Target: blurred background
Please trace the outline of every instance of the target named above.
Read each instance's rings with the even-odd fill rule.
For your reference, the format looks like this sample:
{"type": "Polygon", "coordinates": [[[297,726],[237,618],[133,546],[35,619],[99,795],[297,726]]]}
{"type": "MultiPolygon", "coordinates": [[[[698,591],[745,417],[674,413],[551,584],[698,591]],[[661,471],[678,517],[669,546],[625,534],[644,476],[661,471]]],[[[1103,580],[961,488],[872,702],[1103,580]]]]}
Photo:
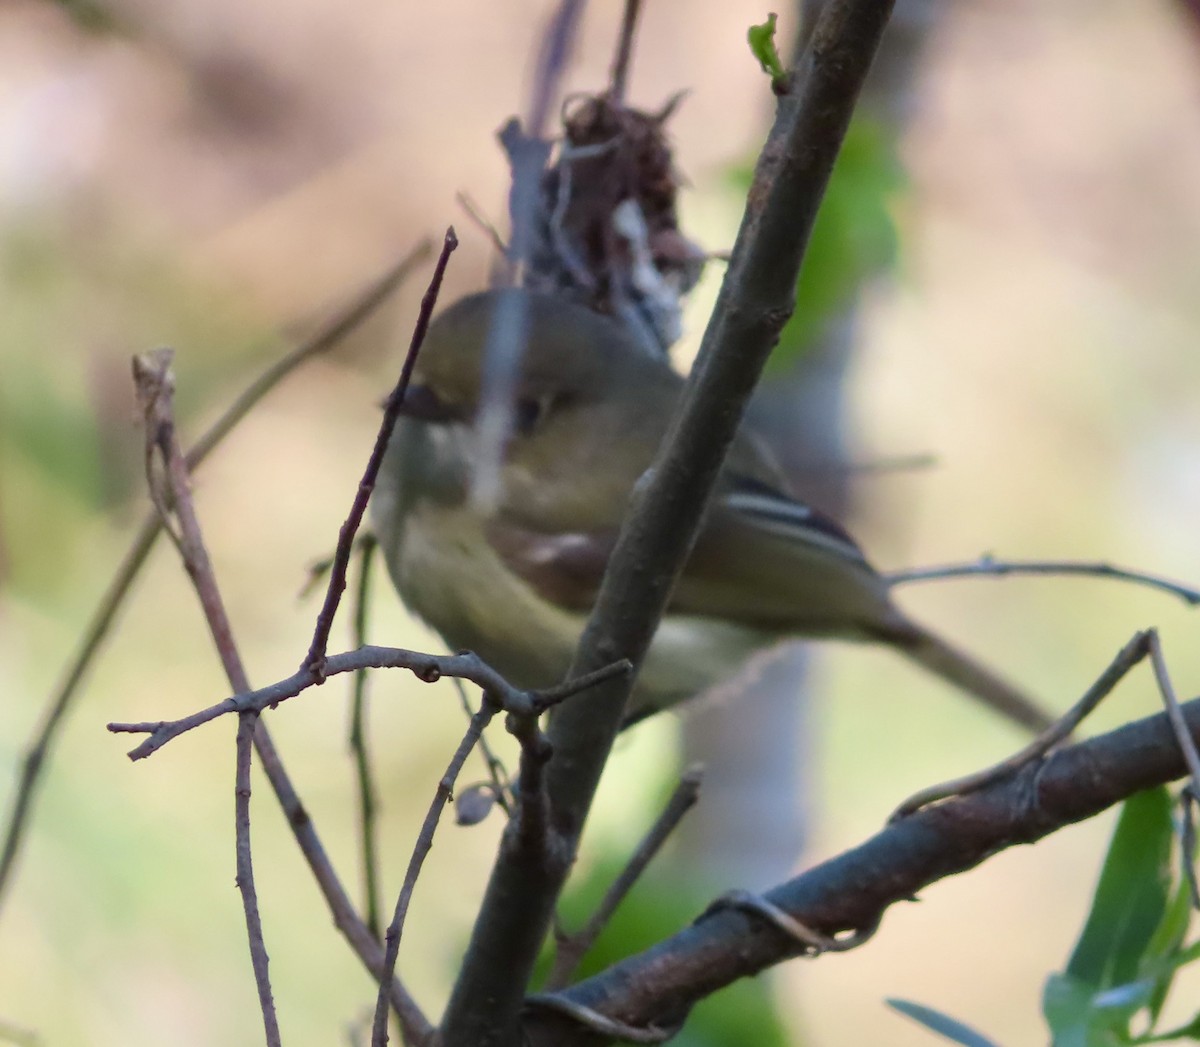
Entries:
{"type": "MultiPolygon", "coordinates": [[[[156,344],[175,346],[184,432],[196,434],[252,375],[416,242],[454,223],[464,244],[451,263],[446,299],[486,282],[489,242],[454,201],[465,190],[502,226],[508,173],[493,132],[523,108],[548,1],[341,4],[330,1],[82,4],[11,0],[0,7],[0,798],[7,808],[19,760],[50,693],[146,505],[128,358],[156,344]]],[[[846,454],[853,464],[928,454],[929,467],[856,473],[847,523],[882,569],[996,556],[1103,559],[1200,584],[1200,351],[1200,34],[1184,2],[960,0],[908,5],[906,67],[873,101],[897,135],[901,179],[888,198],[899,251],[857,302],[855,349],[844,371],[846,454]]],[[[133,766],[106,721],[171,719],[222,698],[227,690],[187,580],[166,545],[156,550],[53,753],[20,865],[0,912],[0,1020],[51,1045],[250,1044],[262,1039],[232,862],[233,721],[214,723],[133,766]]],[[[782,969],[772,983],[792,1044],[929,1044],[929,1035],[883,1007],[884,996],[905,996],[956,1014],[1007,1045],[1041,1041],[1040,983],[1065,960],[1083,920],[1111,822],[1105,817],[996,859],[893,910],[868,948],[782,969]]],[[[329,553],[352,495],[426,280],[425,270],[335,355],[309,365],[264,402],[196,478],[197,505],[253,682],[290,675],[305,651],[317,602],[297,598],[310,564],[329,553]]],[[[802,726],[806,797],[780,787],[770,804],[812,811],[803,866],[858,843],[911,791],[1008,754],[1020,737],[882,652],[823,645],[812,668],[815,701],[802,726]]],[[[1200,690],[1196,613],[1157,593],[1092,579],[948,581],[904,590],[902,603],[1061,709],[1074,701],[1137,627],[1159,625],[1181,695],[1200,690]]],[[[711,250],[731,245],[741,211],[735,171],[751,161],[770,121],[772,98],[744,38],[767,11],[747,2],[646,3],[630,83],[630,102],[653,110],[681,88],[690,93],[669,125],[683,172],[682,228],[711,250]]],[[[373,987],[335,931],[264,782],[256,780],[255,867],[285,1042],[346,1043],[373,1003],[373,987]]],[[[379,768],[388,910],[424,810],[465,723],[454,692],[389,675],[373,681],[372,735],[379,768]]],[[[400,968],[434,1016],[441,1006],[500,831],[496,817],[471,830],[444,823],[415,897],[400,968]]],[[[345,743],[348,686],[337,679],[268,716],[282,753],[345,880],[357,890],[353,783],[345,743]]],[[[627,852],[678,767],[678,721],[661,717],[621,740],[583,862],[627,852]]],[[[604,87],[622,5],[591,4],[567,81],[571,91],[604,87]]],[[[438,645],[380,584],[372,638],[413,647],[438,645]]],[[[1094,731],[1152,711],[1158,699],[1142,670],[1093,716],[1094,731]]],[[[694,347],[721,272],[711,265],[686,326],[694,347]]],[[[796,33],[795,11],[779,11],[785,41],[796,33]]]]}

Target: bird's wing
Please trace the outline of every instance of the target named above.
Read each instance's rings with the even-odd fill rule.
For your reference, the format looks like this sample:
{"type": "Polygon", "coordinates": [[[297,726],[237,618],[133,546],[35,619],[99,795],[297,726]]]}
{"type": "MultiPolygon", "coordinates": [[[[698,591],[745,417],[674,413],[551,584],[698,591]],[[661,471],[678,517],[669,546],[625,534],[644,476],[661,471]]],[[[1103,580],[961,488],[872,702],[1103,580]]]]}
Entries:
{"type": "Polygon", "coordinates": [[[867,561],[853,540],[834,520],[757,477],[727,471],[672,601],[672,608],[683,613],[731,618],[768,631],[799,635],[869,636],[889,632],[896,619],[884,582],[867,561]]]}
{"type": "MultiPolygon", "coordinates": [[[[889,633],[896,620],[884,582],[868,563],[854,541],[834,520],[757,478],[726,471],[691,556],[671,599],[671,612],[733,620],[765,631],[803,635],[877,635],[889,633]]],[[[490,544],[507,566],[548,602],[567,609],[586,611],[592,606],[618,533],[615,527],[565,533],[544,533],[506,517],[492,519],[486,528],[490,544]]]]}
{"type": "Polygon", "coordinates": [[[585,612],[592,608],[608,559],[617,540],[617,528],[604,528],[588,532],[544,533],[510,518],[494,517],[486,525],[485,532],[491,547],[508,568],[545,600],[561,608],[585,612]]]}

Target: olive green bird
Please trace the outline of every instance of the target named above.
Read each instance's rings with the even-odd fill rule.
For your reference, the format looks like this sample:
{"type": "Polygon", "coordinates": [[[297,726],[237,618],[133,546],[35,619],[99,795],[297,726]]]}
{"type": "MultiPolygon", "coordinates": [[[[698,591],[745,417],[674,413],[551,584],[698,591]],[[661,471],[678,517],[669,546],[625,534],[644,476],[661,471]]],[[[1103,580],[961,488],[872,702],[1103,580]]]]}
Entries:
{"type": "MultiPolygon", "coordinates": [[[[684,381],[667,363],[646,353],[616,321],[559,297],[507,289],[466,297],[445,310],[431,324],[380,473],[373,501],[373,520],[393,581],[407,606],[440,633],[451,649],[472,649],[518,687],[539,688],[561,681],[570,663],[637,481],[650,466],[681,393],[684,381]],[[517,379],[513,430],[502,455],[497,498],[487,507],[471,497],[484,344],[499,301],[504,294],[525,295],[528,339],[517,379]]],[[[840,526],[792,496],[770,459],[751,435],[742,433],[731,449],[696,541],[634,686],[628,716],[630,722],[684,701],[734,673],[750,654],[786,637],[831,638],[884,643],[1026,728],[1043,729],[1049,717],[1013,686],[906,616],[890,599],[889,587],[840,526]]]]}

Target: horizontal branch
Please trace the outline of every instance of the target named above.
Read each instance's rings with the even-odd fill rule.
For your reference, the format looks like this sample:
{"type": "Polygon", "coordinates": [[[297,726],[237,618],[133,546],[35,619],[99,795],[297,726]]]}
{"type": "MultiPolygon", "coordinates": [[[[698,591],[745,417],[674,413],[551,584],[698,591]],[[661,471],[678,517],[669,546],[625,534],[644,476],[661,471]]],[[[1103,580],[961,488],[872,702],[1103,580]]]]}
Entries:
{"type": "Polygon", "coordinates": [[[328,657],[319,669],[303,667],[291,676],[262,688],[240,693],[179,720],[135,723],[110,722],[106,727],[112,733],[148,734],[147,738],[127,755],[133,760],[145,759],[178,736],[222,716],[234,713],[261,712],[324,682],[328,677],[369,668],[405,668],[425,682],[432,683],[445,676],[473,682],[490,694],[504,712],[527,716],[536,716],[569,697],[601,682],[628,672],[629,664],[620,660],[593,673],[547,689],[528,691],[514,687],[498,672],[473,653],[465,652],[453,655],[438,655],[391,647],[365,646],[356,650],[328,657]]]}
{"type": "MultiPolygon", "coordinates": [[[[767,892],[766,900],[803,924],[829,936],[873,926],[891,904],[912,899],[937,880],[966,871],[1007,847],[1036,841],[1068,825],[1090,818],[1139,791],[1179,779],[1188,769],[1166,712],[1046,755],[987,788],[934,805],[890,825],[864,843],[767,892]]],[[[735,908],[715,908],[685,930],[560,994],[566,1008],[535,1008],[528,1013],[524,1027],[531,1047],[593,1043],[560,1010],[585,1009],[621,1024],[639,1028],[672,1026],[697,1001],[729,984],[803,952],[801,944],[762,919],[735,908]]],[[[1200,735],[1200,698],[1178,707],[1192,737],[1200,735]]],[[[1132,643],[1145,642],[1142,633],[1132,643]]]]}

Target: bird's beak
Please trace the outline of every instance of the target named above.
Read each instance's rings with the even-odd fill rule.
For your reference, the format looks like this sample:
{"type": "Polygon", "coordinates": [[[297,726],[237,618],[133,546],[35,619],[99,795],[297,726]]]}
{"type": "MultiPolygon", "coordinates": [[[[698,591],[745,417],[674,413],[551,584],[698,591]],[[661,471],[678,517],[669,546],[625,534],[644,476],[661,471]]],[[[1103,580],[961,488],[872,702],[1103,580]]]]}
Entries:
{"type": "Polygon", "coordinates": [[[461,420],[463,413],[453,405],[441,400],[429,386],[415,383],[408,386],[400,407],[400,413],[405,416],[427,422],[440,423],[461,420]]]}

